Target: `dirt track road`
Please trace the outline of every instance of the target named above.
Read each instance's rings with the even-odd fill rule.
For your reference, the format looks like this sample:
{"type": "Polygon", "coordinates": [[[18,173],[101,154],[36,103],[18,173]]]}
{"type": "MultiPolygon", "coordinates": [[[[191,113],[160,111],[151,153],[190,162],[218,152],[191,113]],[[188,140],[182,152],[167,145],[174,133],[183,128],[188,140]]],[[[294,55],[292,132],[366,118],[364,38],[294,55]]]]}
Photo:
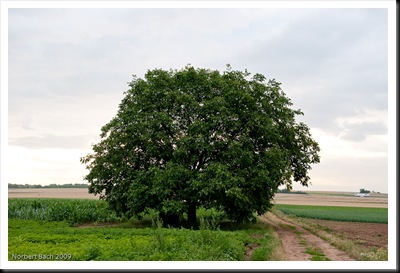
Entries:
{"type": "Polygon", "coordinates": [[[320,258],[332,261],[352,261],[352,259],[344,252],[334,247],[327,242],[296,224],[286,219],[279,218],[278,216],[270,212],[269,212],[260,218],[273,227],[281,239],[284,252],[285,260],[290,261],[307,261],[312,260],[315,255],[308,254],[307,252],[314,253],[319,253],[323,255],[320,258]]]}

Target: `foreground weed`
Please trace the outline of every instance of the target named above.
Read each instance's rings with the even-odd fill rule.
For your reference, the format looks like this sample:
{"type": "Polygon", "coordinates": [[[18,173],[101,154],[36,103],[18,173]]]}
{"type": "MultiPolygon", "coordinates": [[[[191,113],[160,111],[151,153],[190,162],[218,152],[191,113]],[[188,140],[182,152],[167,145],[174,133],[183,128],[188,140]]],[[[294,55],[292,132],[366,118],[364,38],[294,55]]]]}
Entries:
{"type": "Polygon", "coordinates": [[[165,242],[164,237],[165,237],[163,229],[163,223],[161,219],[157,217],[154,221],[153,224],[154,231],[156,243],[158,247],[159,251],[164,251],[165,247],[165,242]]]}
{"type": "Polygon", "coordinates": [[[318,248],[314,247],[310,247],[304,252],[310,254],[312,256],[311,260],[314,261],[330,261],[330,259],[326,257],[324,253],[318,248]]]}
{"type": "Polygon", "coordinates": [[[388,259],[388,253],[387,249],[381,248],[377,249],[373,249],[372,251],[359,254],[361,255],[361,260],[366,261],[387,261],[388,259]]]}
{"type": "Polygon", "coordinates": [[[271,233],[259,234],[252,235],[257,237],[257,239],[255,245],[257,246],[254,250],[251,259],[253,261],[263,261],[268,260],[272,257],[272,253],[273,253],[275,249],[273,241],[274,239],[273,235],[271,233]]]}
{"type": "Polygon", "coordinates": [[[85,260],[88,261],[92,261],[97,259],[101,254],[101,248],[98,246],[88,246],[90,247],[86,248],[85,255],[85,260]]]}
{"type": "Polygon", "coordinates": [[[203,245],[207,245],[211,243],[215,236],[216,232],[212,232],[218,230],[218,226],[212,221],[206,220],[205,218],[201,217],[200,220],[199,231],[202,239],[202,243],[203,245]]]}

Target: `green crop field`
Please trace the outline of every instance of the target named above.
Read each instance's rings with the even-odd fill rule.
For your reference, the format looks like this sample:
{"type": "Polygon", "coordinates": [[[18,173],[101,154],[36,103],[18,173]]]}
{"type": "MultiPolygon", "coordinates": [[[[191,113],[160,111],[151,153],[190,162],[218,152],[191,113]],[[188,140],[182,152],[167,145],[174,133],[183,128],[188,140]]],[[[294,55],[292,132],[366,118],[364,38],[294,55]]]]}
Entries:
{"type": "Polygon", "coordinates": [[[9,199],[8,237],[8,257],[10,261],[49,261],[87,261],[91,260],[100,261],[150,261],[154,260],[171,261],[205,261],[270,260],[273,254],[273,250],[278,241],[271,229],[262,223],[244,225],[240,226],[228,223],[221,228],[209,220],[219,216],[217,211],[200,209],[198,214],[203,216],[199,229],[171,228],[162,227],[161,222],[156,219],[152,221],[142,221],[140,225],[137,220],[122,220],[111,213],[104,202],[99,200],[47,199],[9,199]],[[112,222],[113,226],[92,226],[93,222],[112,222]],[[251,257],[247,257],[246,252],[248,247],[258,246],[253,249],[251,257]],[[87,223],[84,227],[78,223],[87,223]]]}
{"type": "Polygon", "coordinates": [[[72,224],[90,222],[102,222],[115,221],[119,219],[108,207],[108,204],[102,200],[69,199],[40,199],[36,198],[28,199],[20,198],[22,199],[14,198],[8,200],[8,219],[26,219],[35,220],[58,221],[67,221],[72,224]]]}
{"type": "Polygon", "coordinates": [[[287,214],[307,218],[338,221],[357,222],[384,223],[388,223],[388,208],[378,208],[356,207],[321,206],[293,205],[276,204],[275,208],[287,214]]]}

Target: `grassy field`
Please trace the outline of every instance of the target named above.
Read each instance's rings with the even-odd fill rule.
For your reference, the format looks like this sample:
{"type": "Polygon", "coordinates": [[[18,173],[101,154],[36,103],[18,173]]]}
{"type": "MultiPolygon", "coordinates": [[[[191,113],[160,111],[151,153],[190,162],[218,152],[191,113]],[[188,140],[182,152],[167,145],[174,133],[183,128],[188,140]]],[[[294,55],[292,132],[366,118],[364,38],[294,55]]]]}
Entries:
{"type": "Polygon", "coordinates": [[[293,205],[279,204],[274,206],[279,210],[287,214],[294,215],[300,217],[315,219],[332,220],[337,221],[358,222],[381,223],[388,224],[388,209],[386,208],[353,207],[331,206],[319,206],[297,205],[293,205]]]}
{"type": "Polygon", "coordinates": [[[271,233],[268,229],[254,228],[231,231],[211,230],[203,228],[199,230],[181,229],[170,229],[159,227],[133,228],[126,225],[122,227],[115,226],[111,227],[92,227],[78,228],[69,226],[67,222],[51,222],[32,220],[25,220],[11,219],[9,223],[9,260],[39,260],[102,261],[150,261],[154,260],[171,261],[232,261],[245,259],[247,246],[254,244],[261,246],[253,253],[252,260],[268,260],[272,254],[271,233]]]}
{"type": "Polygon", "coordinates": [[[238,226],[227,222],[221,228],[211,221],[216,212],[200,209],[198,212],[201,219],[199,230],[180,228],[164,228],[158,219],[148,215],[142,221],[121,219],[111,214],[105,203],[99,200],[55,199],[9,199],[9,220],[8,225],[9,236],[9,261],[26,260],[33,260],[37,261],[50,260],[88,261],[92,260],[101,261],[149,261],[153,260],[172,261],[207,261],[276,260],[274,250],[279,241],[271,228],[262,223],[251,224],[238,226]],[[107,222],[112,225],[104,224],[99,226],[93,225],[94,222],[107,222]]]}

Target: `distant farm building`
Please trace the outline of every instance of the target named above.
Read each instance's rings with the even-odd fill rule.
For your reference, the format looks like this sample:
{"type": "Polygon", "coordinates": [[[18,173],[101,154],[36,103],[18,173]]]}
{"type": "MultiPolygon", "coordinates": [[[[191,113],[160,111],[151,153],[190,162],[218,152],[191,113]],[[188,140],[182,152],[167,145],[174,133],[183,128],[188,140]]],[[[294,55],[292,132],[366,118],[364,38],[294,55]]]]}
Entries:
{"type": "Polygon", "coordinates": [[[369,193],[355,193],[354,196],[361,197],[366,197],[370,195],[369,193]]]}

